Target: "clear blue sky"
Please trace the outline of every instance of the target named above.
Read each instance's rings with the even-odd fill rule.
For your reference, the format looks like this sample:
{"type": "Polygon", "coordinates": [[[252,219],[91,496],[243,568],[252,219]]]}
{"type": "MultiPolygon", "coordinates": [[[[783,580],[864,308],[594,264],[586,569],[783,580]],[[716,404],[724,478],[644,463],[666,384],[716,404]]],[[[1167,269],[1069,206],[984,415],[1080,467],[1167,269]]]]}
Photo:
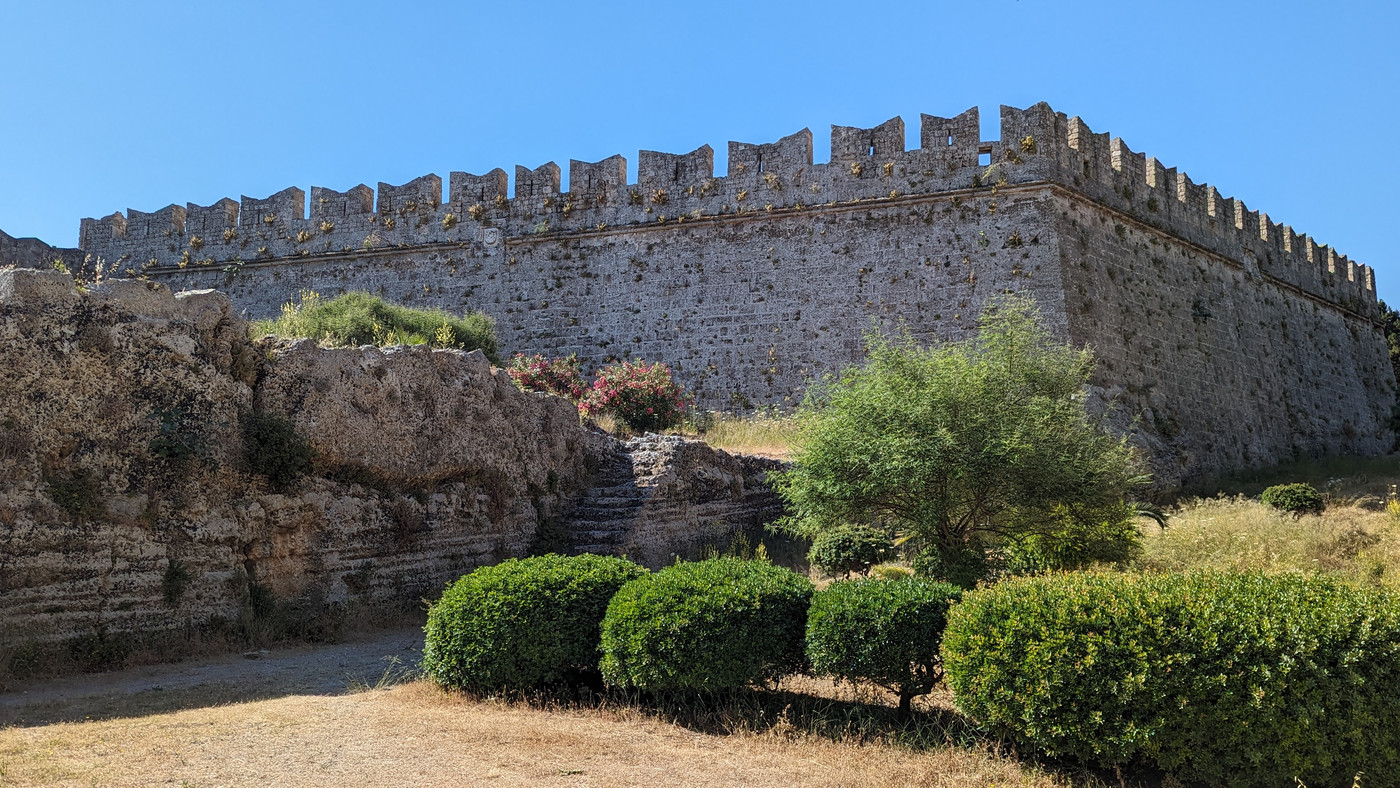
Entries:
{"type": "Polygon", "coordinates": [[[0,1],[0,65],[6,78],[0,97],[0,230],[74,246],[80,217],[247,195],[260,198],[283,188],[403,182],[426,173],[513,167],[624,154],[634,175],[638,148],[683,152],[709,142],[721,173],[726,140],[765,142],[809,125],[816,140],[818,162],[826,159],[829,124],[868,126],[902,114],[916,145],[919,112],[948,115],[981,106],[985,139],[996,138],[997,104],[1025,106],[1042,100],[1234,197],[1376,269],[1380,296],[1400,305],[1395,188],[1400,178],[1400,13],[1392,2],[1163,3],[984,0],[980,2],[634,3],[265,2],[79,3],[0,1]]]}

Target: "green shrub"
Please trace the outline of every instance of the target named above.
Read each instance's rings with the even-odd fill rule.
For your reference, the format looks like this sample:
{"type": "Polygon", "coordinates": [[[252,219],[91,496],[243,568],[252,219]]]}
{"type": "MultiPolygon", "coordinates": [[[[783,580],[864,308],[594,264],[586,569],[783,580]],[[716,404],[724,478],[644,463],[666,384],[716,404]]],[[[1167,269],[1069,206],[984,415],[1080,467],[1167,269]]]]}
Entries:
{"type": "Polygon", "coordinates": [[[494,319],[482,312],[470,312],[460,317],[440,309],[417,309],[395,304],[365,292],[353,291],[326,301],[313,291],[300,292],[297,301],[285,304],[278,318],[255,322],[254,333],[294,338],[302,337],[335,345],[352,346],[368,345],[421,344],[469,351],[480,349],[492,363],[500,364],[494,319]]]}
{"type": "MultiPolygon", "coordinates": [[[[841,523],[879,523],[900,534],[902,547],[921,573],[969,587],[994,572],[1006,543],[1061,530],[1063,511],[1086,523],[1108,522],[1131,508],[1125,505],[1148,479],[1134,449],[1104,426],[1102,414],[1090,413],[1085,395],[1095,366],[1091,351],[1071,346],[1043,326],[1034,302],[1021,295],[989,301],[974,336],[925,348],[908,331],[894,338],[867,335],[867,361],[808,389],[798,413],[798,428],[790,468],[770,476],[788,511],[774,526],[795,536],[810,538],[841,523]]],[[[1076,539],[1057,541],[1062,553],[1086,542],[1076,539]]]]}
{"type": "Polygon", "coordinates": [[[589,386],[584,380],[579,359],[575,353],[565,357],[548,358],[539,354],[528,356],[522,353],[515,353],[508,363],[507,372],[515,385],[523,391],[545,392],[566,398],[577,404],[589,390],[589,386]]]}
{"type": "Polygon", "coordinates": [[[1263,503],[1277,509],[1299,515],[1304,514],[1321,514],[1326,506],[1321,495],[1317,489],[1306,483],[1293,483],[1273,486],[1264,490],[1261,497],[1263,503]]]}
{"type": "Polygon", "coordinates": [[[610,599],[626,582],[645,575],[644,569],[624,559],[592,555],[572,556],[549,555],[508,561],[478,569],[454,582],[429,610],[422,667],[425,673],[445,686],[482,691],[535,688],[569,680],[597,669],[599,654],[599,628],[610,599]]]}
{"type": "Polygon", "coordinates": [[[101,516],[105,511],[102,500],[100,480],[85,468],[77,468],[64,475],[46,476],[49,497],[75,521],[84,522],[101,516]]]}
{"type": "Polygon", "coordinates": [[[1048,528],[1007,539],[1001,550],[1005,571],[1010,574],[1030,574],[1042,572],[1086,569],[1096,564],[1125,564],[1141,554],[1143,536],[1138,526],[1135,506],[1122,502],[1118,507],[1107,507],[1092,519],[1077,517],[1067,508],[1051,512],[1047,519],[1048,528]]]}
{"type": "Polygon", "coordinates": [[[579,405],[580,412],[586,416],[609,415],[633,430],[641,432],[667,429],[680,423],[685,415],[685,393],[680,385],[673,380],[671,371],[667,365],[657,362],[649,363],[639,359],[634,363],[624,361],[598,369],[595,381],[584,393],[579,405]]]}
{"type": "Polygon", "coordinates": [[[961,710],[996,731],[1058,755],[1110,766],[1145,760],[1183,779],[1214,785],[1263,786],[1293,785],[1295,776],[1310,785],[1349,785],[1358,770],[1377,778],[1400,773],[1400,600],[1319,575],[1202,572],[1137,575],[1085,573],[1014,579],[968,593],[951,612],[942,651],[947,678],[961,710]]]}
{"type": "Polygon", "coordinates": [[[890,580],[868,579],[835,582],[814,595],[808,616],[806,634],[807,654],[815,673],[849,681],[867,681],[899,694],[900,711],[908,713],[912,697],[929,693],[942,677],[939,649],[950,604],[960,596],[962,590],[950,584],[912,578],[890,580]]]}
{"type": "Polygon", "coordinates": [[[803,632],[813,587],[806,578],[766,562],[724,558],[678,564],[626,584],[611,601],[602,625],[603,679],[612,685],[650,690],[715,690],[741,688],[801,670],[804,666],[803,632]]]}
{"type": "Polygon", "coordinates": [[[846,578],[854,571],[867,572],[871,566],[878,563],[893,553],[894,545],[886,534],[874,528],[863,525],[842,525],[819,532],[814,538],[807,559],[830,577],[841,575],[846,578]]]}
{"type": "Polygon", "coordinates": [[[279,491],[287,491],[300,477],[312,471],[315,452],[307,439],[298,432],[290,420],[275,413],[253,410],[240,414],[246,464],[251,471],[265,476],[273,488],[279,491]]]}

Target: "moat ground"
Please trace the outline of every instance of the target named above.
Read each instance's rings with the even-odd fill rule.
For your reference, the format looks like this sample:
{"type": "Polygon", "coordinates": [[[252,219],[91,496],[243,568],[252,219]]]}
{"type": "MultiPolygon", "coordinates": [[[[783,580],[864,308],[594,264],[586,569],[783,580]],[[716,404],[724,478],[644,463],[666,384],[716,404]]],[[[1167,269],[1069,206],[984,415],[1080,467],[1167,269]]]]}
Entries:
{"type": "Polygon", "coordinates": [[[923,736],[935,729],[951,737],[973,735],[970,741],[917,748],[877,740],[892,729],[870,721],[888,713],[889,698],[807,680],[794,682],[774,696],[773,716],[682,713],[677,721],[646,707],[617,702],[572,705],[473,699],[444,692],[428,682],[407,680],[396,666],[415,662],[422,633],[406,628],[338,646],[275,650],[254,661],[236,657],[45,683],[0,698],[0,755],[0,786],[325,786],[547,785],[946,786],[1060,786],[1100,784],[1092,777],[1047,771],[996,752],[957,721],[945,695],[926,703],[923,736]],[[869,731],[854,730],[842,743],[801,731],[783,711],[788,700],[824,702],[829,722],[857,727],[866,719],[869,731]],[[874,717],[856,710],[857,705],[876,709],[874,717]]]}

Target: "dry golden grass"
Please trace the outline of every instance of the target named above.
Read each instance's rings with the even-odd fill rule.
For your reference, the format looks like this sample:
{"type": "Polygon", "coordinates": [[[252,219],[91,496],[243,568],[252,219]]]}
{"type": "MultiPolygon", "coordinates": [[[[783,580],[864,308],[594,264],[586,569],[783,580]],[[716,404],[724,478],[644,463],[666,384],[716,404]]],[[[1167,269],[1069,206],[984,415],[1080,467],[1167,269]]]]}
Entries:
{"type": "Polygon", "coordinates": [[[1140,568],[1174,571],[1202,568],[1230,570],[1301,571],[1333,571],[1360,581],[1400,585],[1400,517],[1366,503],[1345,503],[1330,505],[1322,515],[1294,516],[1277,511],[1251,498],[1219,498],[1190,501],[1174,512],[1166,530],[1148,526],[1140,568]]]}
{"type": "Polygon", "coordinates": [[[764,731],[718,734],[667,722],[637,705],[594,708],[536,706],[450,695],[425,681],[336,696],[304,695],[103,720],[0,729],[0,785],[51,786],[448,786],[452,785],[925,786],[960,787],[1084,785],[1063,776],[1052,776],[981,747],[943,746],[920,751],[886,744],[862,745],[797,733],[780,718],[764,731]]]}
{"type": "Polygon", "coordinates": [[[702,429],[691,427],[680,432],[684,434],[698,437],[713,447],[733,453],[763,456],[778,459],[788,459],[791,454],[796,431],[796,422],[792,417],[759,413],[751,416],[745,416],[715,412],[710,414],[702,429]]]}

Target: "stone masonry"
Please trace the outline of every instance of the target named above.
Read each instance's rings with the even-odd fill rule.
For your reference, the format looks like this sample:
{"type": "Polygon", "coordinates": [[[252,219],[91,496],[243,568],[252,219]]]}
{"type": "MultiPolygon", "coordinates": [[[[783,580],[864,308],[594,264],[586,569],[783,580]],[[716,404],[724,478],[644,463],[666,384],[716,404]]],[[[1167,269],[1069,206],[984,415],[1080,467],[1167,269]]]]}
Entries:
{"type": "Polygon", "coordinates": [[[902,322],[921,339],[966,337],[987,300],[1010,290],[1034,295],[1052,331],[1097,350],[1096,397],[1151,455],[1160,481],[1167,484],[1207,472],[1324,453],[1388,451],[1394,385],[1379,324],[1373,272],[1309,238],[1041,103],[1024,110],[1002,106],[1000,140],[981,141],[976,108],[953,117],[921,116],[921,147],[906,151],[901,118],[870,129],[832,126],[831,161],[814,164],[810,130],[768,144],[729,143],[728,173],[716,178],[708,145],[683,155],[641,151],[634,181],[623,157],[569,164],[569,190],[562,192],[559,166],[516,167],[512,198],[504,170],[467,174],[428,175],[403,185],[310,190],[292,187],[267,198],[182,206],[82,220],[79,246],[91,262],[143,274],[177,289],[220,288],[250,317],[269,316],[304,288],[329,296],[356,288],[418,306],[482,310],[496,317],[506,349],[555,355],[577,353],[587,366],[633,356],[667,361],[706,408],[795,404],[810,379],[860,360],[862,335],[874,319],[886,326],[902,322]]]}

